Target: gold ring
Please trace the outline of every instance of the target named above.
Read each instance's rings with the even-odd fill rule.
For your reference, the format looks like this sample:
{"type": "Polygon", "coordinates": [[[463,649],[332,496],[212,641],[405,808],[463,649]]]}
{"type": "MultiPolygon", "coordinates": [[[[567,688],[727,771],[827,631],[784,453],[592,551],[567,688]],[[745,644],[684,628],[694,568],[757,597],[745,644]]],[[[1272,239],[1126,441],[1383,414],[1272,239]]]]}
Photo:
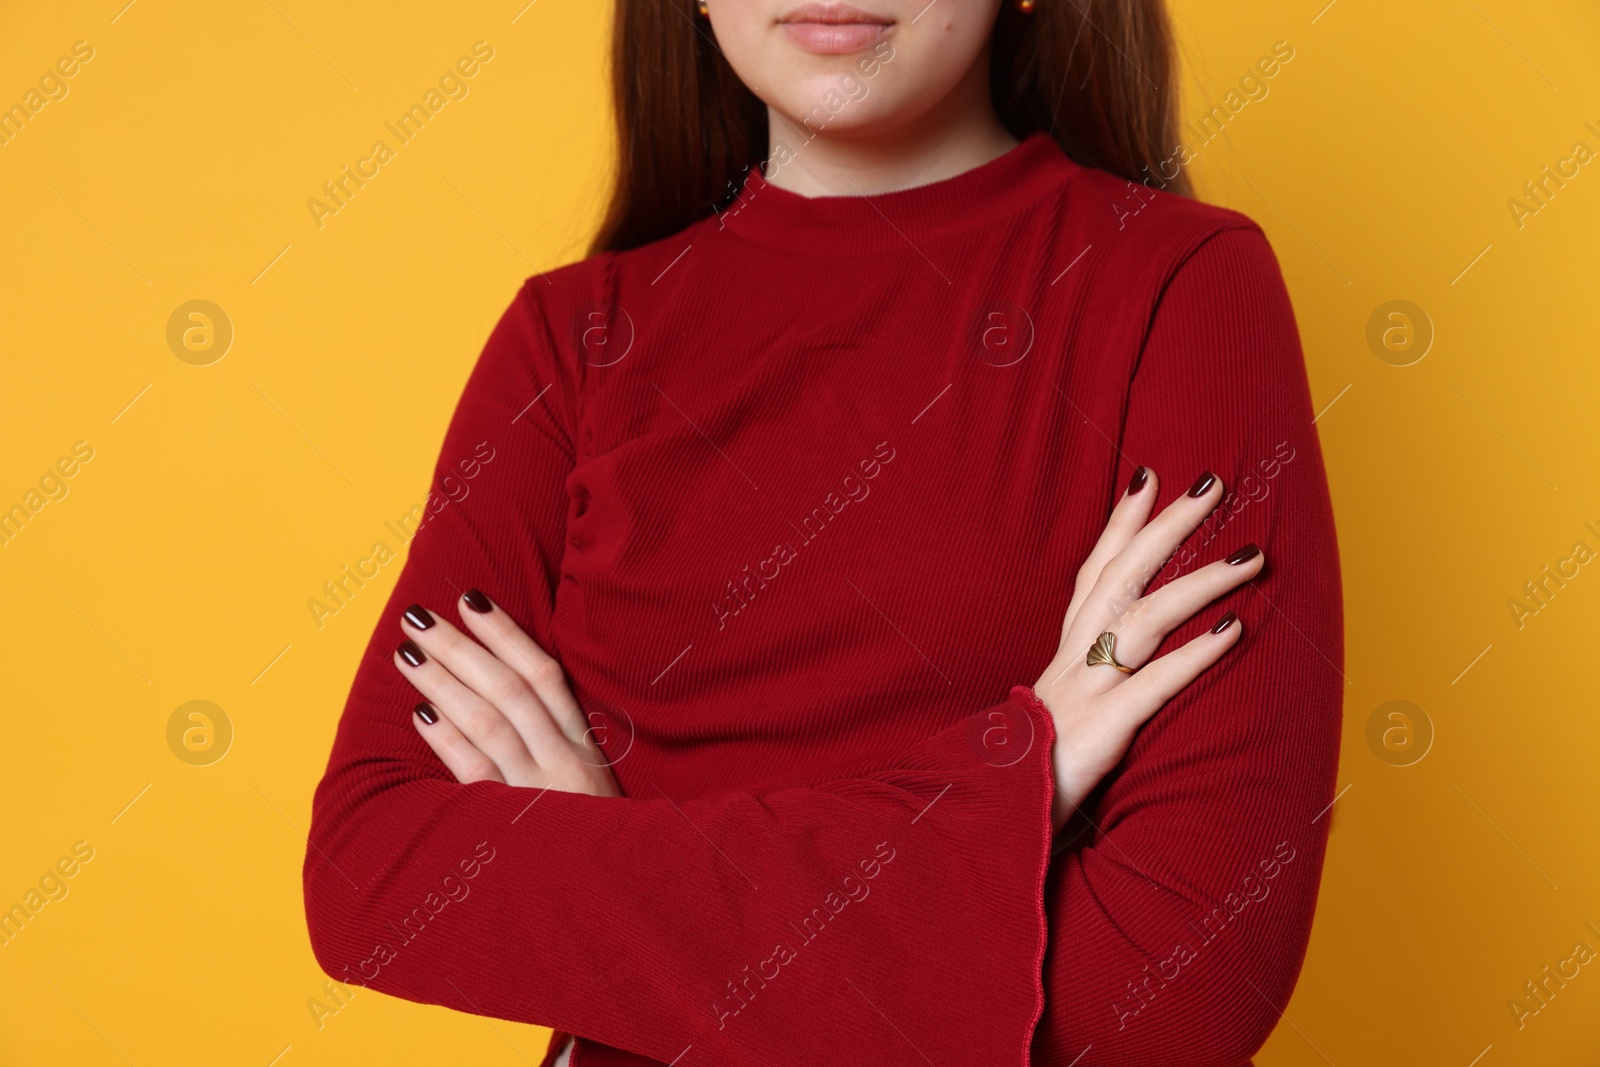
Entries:
{"type": "Polygon", "coordinates": [[[1116,641],[1116,633],[1108,631],[1101,634],[1088,651],[1085,664],[1090,667],[1103,664],[1108,665],[1125,674],[1135,673],[1135,668],[1129,667],[1117,661],[1114,654],[1116,641]]]}

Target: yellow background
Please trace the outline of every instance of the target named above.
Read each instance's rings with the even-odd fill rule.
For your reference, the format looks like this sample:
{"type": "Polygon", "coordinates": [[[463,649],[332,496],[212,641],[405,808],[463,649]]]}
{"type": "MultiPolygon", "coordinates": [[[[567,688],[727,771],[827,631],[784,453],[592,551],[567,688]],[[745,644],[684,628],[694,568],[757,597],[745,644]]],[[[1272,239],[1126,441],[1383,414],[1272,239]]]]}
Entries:
{"type": "MultiPolygon", "coordinates": [[[[109,0],[6,5],[0,17],[0,105],[19,99],[79,39],[95,56],[0,154],[1,507],[10,507],[80,439],[95,455],[0,554],[6,743],[0,907],[16,901],[78,840],[96,853],[0,955],[0,1064],[269,1064],[538,1062],[545,1032],[360,992],[319,1028],[306,1002],[325,994],[303,930],[299,874],[310,801],[354,667],[398,564],[317,630],[304,603],[424,497],[439,438],[479,347],[522,276],[578,257],[600,208],[608,147],[602,67],[608,5],[596,0],[433,4],[109,0]],[[305,205],[478,39],[496,50],[469,87],[319,231],[305,205]],[[236,331],[226,358],[202,368],[179,361],[165,343],[168,315],[193,298],[222,306],[236,331]],[[209,767],[182,763],[167,746],[168,717],[195,698],[220,705],[235,729],[231,751],[209,767]]],[[[1505,202],[1581,140],[1600,150],[1599,10],[1586,1],[1430,0],[1377,4],[1364,0],[1174,0],[1184,65],[1184,117],[1197,119],[1282,39],[1296,55],[1192,165],[1203,195],[1259,218],[1279,252],[1299,316],[1339,523],[1348,620],[1346,741],[1321,906],[1303,977],[1261,1064],[1580,1064],[1600,1050],[1600,962],[1589,964],[1519,1030],[1506,1002],[1600,924],[1594,638],[1600,634],[1600,566],[1588,565],[1520,629],[1506,602],[1600,526],[1594,316],[1600,164],[1590,164],[1519,230],[1505,202]],[[1396,368],[1367,347],[1367,318],[1392,298],[1419,304],[1437,332],[1424,360],[1396,368]],[[1436,733],[1425,759],[1397,768],[1368,747],[1368,717],[1392,698],[1420,705],[1436,733]]]]}

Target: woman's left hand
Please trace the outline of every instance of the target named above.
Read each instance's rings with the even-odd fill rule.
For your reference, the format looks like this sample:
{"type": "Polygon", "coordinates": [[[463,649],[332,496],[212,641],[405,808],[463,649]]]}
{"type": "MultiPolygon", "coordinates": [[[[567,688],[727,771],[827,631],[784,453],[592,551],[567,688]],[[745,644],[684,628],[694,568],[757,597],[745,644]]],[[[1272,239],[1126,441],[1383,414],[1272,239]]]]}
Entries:
{"type": "Polygon", "coordinates": [[[601,796],[621,795],[607,760],[594,741],[585,716],[568,688],[560,664],[530,639],[512,619],[475,588],[460,598],[460,616],[477,641],[417,604],[403,614],[401,626],[407,638],[394,653],[395,666],[427,700],[416,707],[413,721],[424,739],[460,782],[498,781],[513,785],[601,796]]]}

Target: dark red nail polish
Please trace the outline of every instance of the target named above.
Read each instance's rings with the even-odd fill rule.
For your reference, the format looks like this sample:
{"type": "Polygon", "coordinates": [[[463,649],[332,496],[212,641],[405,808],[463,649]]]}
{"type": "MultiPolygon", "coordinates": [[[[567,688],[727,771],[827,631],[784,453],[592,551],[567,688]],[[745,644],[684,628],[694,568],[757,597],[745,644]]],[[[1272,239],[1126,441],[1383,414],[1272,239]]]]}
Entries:
{"type": "Polygon", "coordinates": [[[478,588],[471,588],[464,593],[462,598],[469,608],[478,613],[482,614],[490,612],[493,606],[489,599],[478,588]]]}
{"type": "Polygon", "coordinates": [[[1252,543],[1237,550],[1225,559],[1227,563],[1233,565],[1242,564],[1254,558],[1260,554],[1260,549],[1256,544],[1252,543]]]}
{"type": "Polygon", "coordinates": [[[434,618],[427,610],[418,604],[413,604],[404,611],[404,619],[419,630],[427,630],[434,625],[434,618]]]}
{"type": "Polygon", "coordinates": [[[1216,477],[1211,471],[1204,471],[1188,491],[1188,497],[1197,498],[1205,494],[1216,481],[1216,477]]]}
{"type": "Polygon", "coordinates": [[[413,641],[406,639],[399,644],[397,651],[408,664],[414,667],[419,666],[426,662],[426,657],[420,648],[413,641]]]}
{"type": "Polygon", "coordinates": [[[425,702],[417,704],[414,710],[415,714],[427,725],[435,724],[438,720],[438,714],[431,704],[425,702]]]}
{"type": "Polygon", "coordinates": [[[1125,495],[1130,496],[1137,494],[1144,488],[1148,481],[1148,469],[1142,466],[1135,470],[1127,487],[1125,495]]]}
{"type": "Polygon", "coordinates": [[[1226,630],[1237,620],[1236,612],[1230,611],[1225,614],[1211,630],[1211,634],[1219,634],[1226,630]]]}

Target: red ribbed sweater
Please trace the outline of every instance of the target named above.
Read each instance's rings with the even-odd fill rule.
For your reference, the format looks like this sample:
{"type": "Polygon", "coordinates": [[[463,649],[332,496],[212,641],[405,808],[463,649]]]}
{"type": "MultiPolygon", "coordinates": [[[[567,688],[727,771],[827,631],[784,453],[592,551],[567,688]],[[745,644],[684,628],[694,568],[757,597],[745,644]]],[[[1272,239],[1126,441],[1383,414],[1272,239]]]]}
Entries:
{"type": "Polygon", "coordinates": [[[1290,995],[1308,939],[1334,790],[1342,687],[1341,599],[1334,529],[1293,312],[1269,243],[1246,217],[1077,166],[1041,134],[997,159],[952,178],[879,196],[808,199],[752,179],[730,210],[644,248],[591,258],[527,281],[487,343],[456,410],[436,469],[437,494],[358,670],[315,803],[303,883],[312,948],[329,975],[410,999],[577,1034],[572,1065],[1235,1064],[1260,1047],[1290,995]],[[1082,832],[1050,835],[1052,721],[1026,687],[1052,658],[1074,577],[1136,464],[1159,473],[1163,505],[1210,468],[1231,492],[1157,583],[1255,541],[1270,561],[1264,574],[1171,635],[1168,650],[1232,607],[1246,626],[1242,643],[1146,724],[1119,768],[1086,804],[1082,832]],[[627,795],[611,799],[453,780],[411,724],[417,695],[392,665],[400,612],[413,601],[454,618],[462,590],[486,591],[562,662],[627,795]]]}

